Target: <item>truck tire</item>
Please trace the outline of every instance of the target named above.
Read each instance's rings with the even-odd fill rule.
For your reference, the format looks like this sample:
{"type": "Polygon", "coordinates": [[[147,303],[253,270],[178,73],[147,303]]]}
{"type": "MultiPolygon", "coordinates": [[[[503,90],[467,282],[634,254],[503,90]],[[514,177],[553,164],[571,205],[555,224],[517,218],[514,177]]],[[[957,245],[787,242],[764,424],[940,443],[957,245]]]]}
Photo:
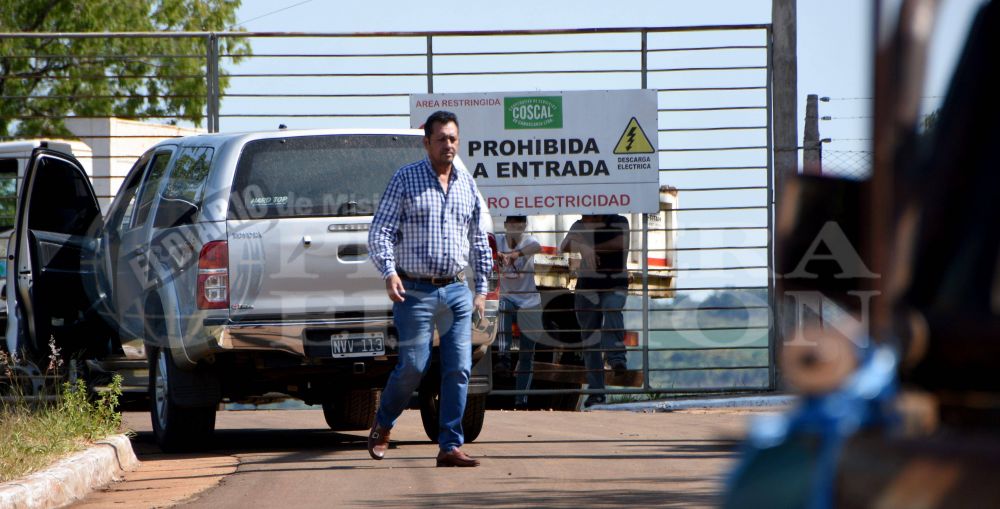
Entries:
{"type": "Polygon", "coordinates": [[[214,431],[217,406],[181,406],[176,403],[174,395],[180,370],[176,367],[168,348],[155,348],[147,345],[147,354],[149,358],[149,392],[152,426],[156,443],[164,452],[182,452],[202,449],[206,447],[214,431]]]}
{"type": "MultiPolygon", "coordinates": [[[[474,442],[480,434],[484,425],[486,408],[486,394],[468,394],[462,421],[462,425],[465,442],[470,443],[474,442]]],[[[421,420],[426,435],[433,442],[438,442],[440,425],[439,388],[423,389],[419,394],[421,420]]]]}
{"type": "Polygon", "coordinates": [[[322,404],[324,417],[331,430],[342,431],[369,430],[374,423],[374,418],[380,402],[381,391],[377,389],[353,389],[337,395],[330,398],[322,404]]]}

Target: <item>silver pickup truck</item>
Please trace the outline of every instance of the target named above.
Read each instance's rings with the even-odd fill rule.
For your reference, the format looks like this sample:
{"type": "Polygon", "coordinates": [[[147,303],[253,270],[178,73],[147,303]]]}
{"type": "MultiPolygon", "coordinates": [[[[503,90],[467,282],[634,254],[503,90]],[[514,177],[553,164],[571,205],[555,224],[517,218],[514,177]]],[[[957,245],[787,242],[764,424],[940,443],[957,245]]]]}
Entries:
{"type": "MultiPolygon", "coordinates": [[[[289,396],[322,406],[329,426],[340,431],[370,428],[381,390],[396,361],[396,333],[382,279],[368,258],[366,239],[373,213],[388,180],[397,167],[424,157],[420,130],[283,131],[193,136],[161,142],[141,156],[127,175],[106,214],[102,214],[89,181],[80,164],[69,155],[40,147],[26,166],[8,258],[8,349],[43,359],[51,337],[66,355],[87,359],[148,359],[148,387],[155,440],[166,450],[185,450],[205,445],[211,435],[219,402],[252,402],[289,396]]],[[[496,290],[488,297],[486,318],[473,331],[473,367],[465,424],[466,439],[472,441],[482,428],[486,396],[492,385],[488,348],[496,333],[496,290]]],[[[418,393],[427,436],[437,437],[437,378],[431,373],[418,393]]],[[[482,226],[493,231],[488,213],[482,226]]]]}

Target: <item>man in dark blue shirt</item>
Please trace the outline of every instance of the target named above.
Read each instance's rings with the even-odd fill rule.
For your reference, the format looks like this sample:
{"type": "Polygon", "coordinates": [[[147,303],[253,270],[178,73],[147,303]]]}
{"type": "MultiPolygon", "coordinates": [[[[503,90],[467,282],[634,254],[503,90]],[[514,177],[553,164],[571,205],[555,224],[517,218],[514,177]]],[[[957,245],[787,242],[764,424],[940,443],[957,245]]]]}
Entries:
{"type": "MultiPolygon", "coordinates": [[[[624,346],[624,323],[622,310],[626,300],[628,285],[627,261],[630,233],[628,220],[624,216],[613,214],[609,215],[586,215],[572,225],[560,247],[561,251],[579,253],[581,258],[575,293],[575,306],[585,351],[584,360],[587,371],[588,389],[601,390],[605,389],[604,374],[604,361],[617,373],[622,373],[627,369],[626,354],[624,346]]],[[[604,394],[595,394],[588,395],[584,407],[605,401],[604,394]]]]}

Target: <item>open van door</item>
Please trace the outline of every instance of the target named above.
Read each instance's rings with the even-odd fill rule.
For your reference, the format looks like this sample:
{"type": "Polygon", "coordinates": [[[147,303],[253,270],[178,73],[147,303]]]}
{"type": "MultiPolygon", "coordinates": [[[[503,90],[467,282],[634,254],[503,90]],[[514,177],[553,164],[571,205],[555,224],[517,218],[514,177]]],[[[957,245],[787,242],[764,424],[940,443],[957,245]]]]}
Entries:
{"type": "Polygon", "coordinates": [[[48,342],[53,338],[65,357],[80,355],[91,356],[102,353],[108,338],[95,311],[97,302],[94,272],[94,240],[102,224],[101,210],[86,172],[77,160],[67,154],[43,148],[33,150],[27,166],[18,199],[14,237],[8,257],[12,256],[8,284],[13,284],[13,312],[9,318],[13,322],[8,329],[8,345],[14,344],[19,352],[38,362],[47,358],[49,351],[48,342]]]}

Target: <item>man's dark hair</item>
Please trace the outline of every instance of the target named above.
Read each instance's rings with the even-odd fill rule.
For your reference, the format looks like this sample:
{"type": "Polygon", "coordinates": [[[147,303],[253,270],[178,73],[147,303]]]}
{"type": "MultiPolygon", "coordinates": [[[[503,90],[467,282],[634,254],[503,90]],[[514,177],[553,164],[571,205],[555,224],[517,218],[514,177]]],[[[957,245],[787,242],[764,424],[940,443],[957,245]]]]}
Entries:
{"type": "Polygon", "coordinates": [[[525,223],[528,221],[527,220],[526,216],[522,215],[510,215],[505,218],[505,222],[518,222],[525,223]]]}
{"type": "Polygon", "coordinates": [[[431,114],[424,123],[424,129],[425,137],[430,137],[433,131],[434,125],[435,123],[439,123],[443,125],[453,121],[457,128],[459,125],[457,117],[454,113],[447,111],[440,110],[431,114]]]}

